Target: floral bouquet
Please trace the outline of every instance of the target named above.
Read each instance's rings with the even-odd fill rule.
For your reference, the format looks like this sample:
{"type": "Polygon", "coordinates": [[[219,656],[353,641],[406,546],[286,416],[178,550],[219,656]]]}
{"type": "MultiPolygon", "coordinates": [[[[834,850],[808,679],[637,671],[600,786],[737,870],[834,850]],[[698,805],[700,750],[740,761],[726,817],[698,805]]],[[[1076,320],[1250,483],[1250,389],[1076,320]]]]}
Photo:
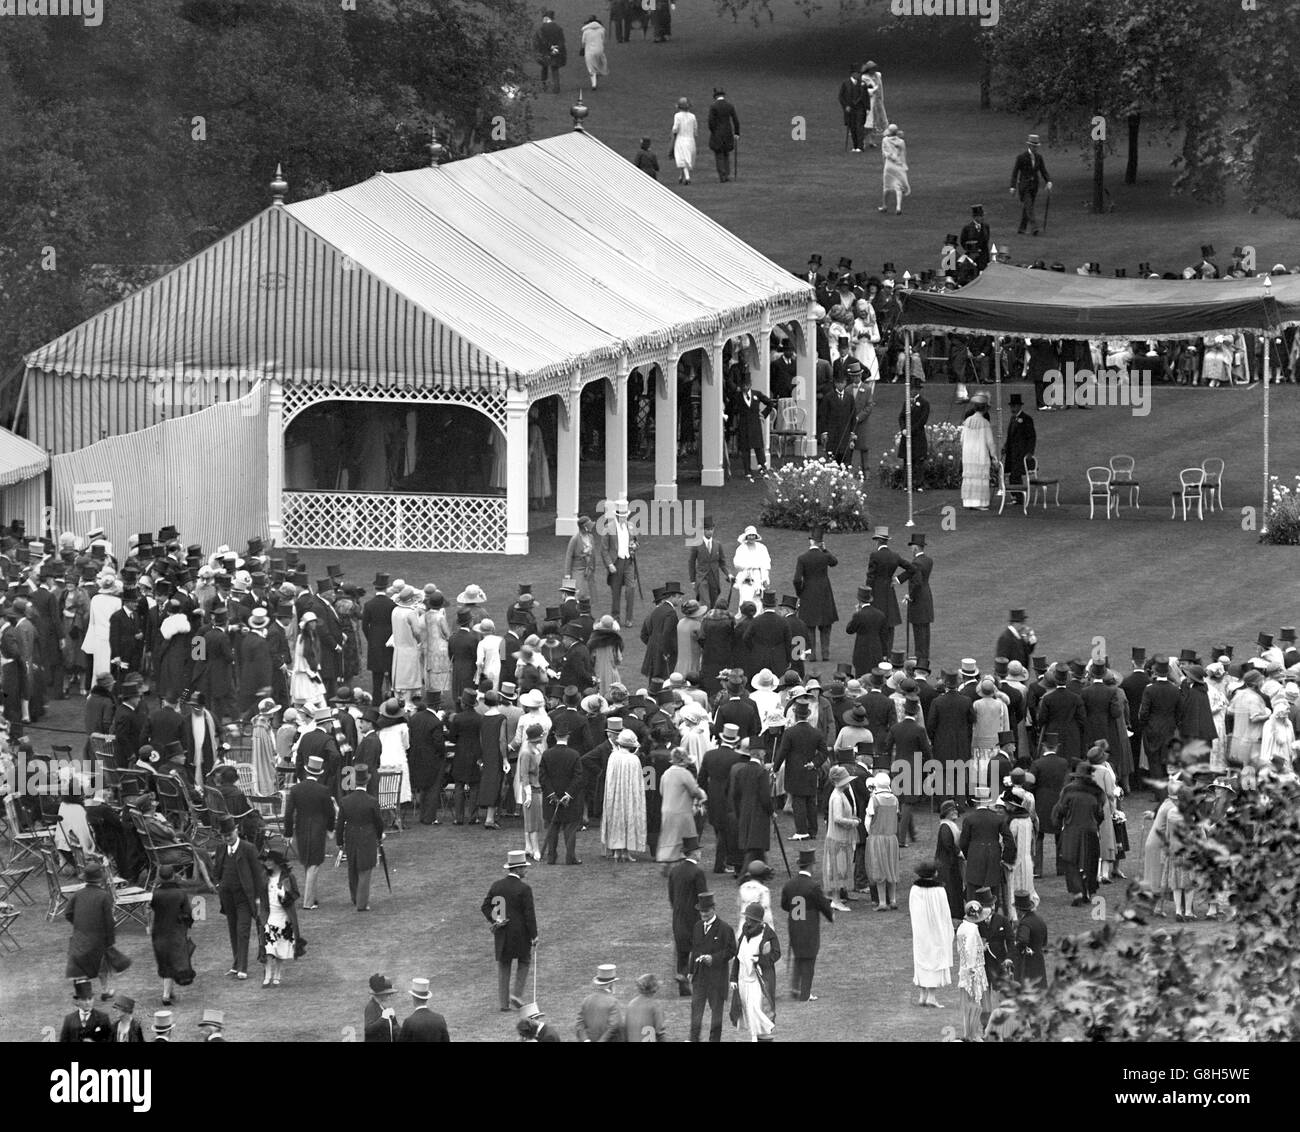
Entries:
{"type": "Polygon", "coordinates": [[[760,518],[763,525],[804,531],[814,525],[824,526],[828,531],[862,531],[870,528],[865,482],[858,473],[832,459],[820,458],[799,464],[786,464],[770,474],[766,481],[768,494],[760,518]]]}
{"type": "MultiPolygon", "coordinates": [[[[925,458],[918,463],[914,471],[914,487],[928,490],[960,488],[962,479],[962,442],[960,426],[949,422],[926,425],[927,452],[925,458]]],[[[903,431],[895,434],[894,453],[886,453],[878,464],[881,485],[897,490],[906,490],[906,448],[903,431]]]]}

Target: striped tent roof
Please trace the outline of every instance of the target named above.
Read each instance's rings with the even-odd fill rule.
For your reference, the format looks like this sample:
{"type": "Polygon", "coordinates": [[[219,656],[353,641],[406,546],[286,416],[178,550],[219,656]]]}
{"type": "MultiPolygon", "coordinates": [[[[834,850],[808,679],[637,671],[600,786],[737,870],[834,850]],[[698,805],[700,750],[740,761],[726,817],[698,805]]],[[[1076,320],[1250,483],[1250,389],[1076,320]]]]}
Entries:
{"type": "Polygon", "coordinates": [[[0,427],[0,488],[7,488],[41,474],[50,466],[50,456],[44,449],[28,440],[0,427]]]}
{"type": "Polygon", "coordinates": [[[172,272],[26,357],[29,368],[73,376],[157,379],[181,376],[277,376],[290,381],[466,388],[524,386],[576,367],[710,333],[769,309],[775,317],[802,317],[813,291],[596,139],[577,132],[425,170],[378,175],[359,185],[285,207],[273,206],[172,272]]]}

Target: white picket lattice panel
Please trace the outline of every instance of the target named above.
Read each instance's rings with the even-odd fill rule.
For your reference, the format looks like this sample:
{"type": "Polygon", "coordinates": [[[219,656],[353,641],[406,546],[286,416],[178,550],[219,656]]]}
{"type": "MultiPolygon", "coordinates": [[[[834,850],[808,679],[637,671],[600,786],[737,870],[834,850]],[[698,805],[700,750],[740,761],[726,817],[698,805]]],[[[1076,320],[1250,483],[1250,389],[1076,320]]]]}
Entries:
{"type": "Polygon", "coordinates": [[[502,430],[505,426],[505,399],[503,395],[480,390],[440,389],[371,386],[329,386],[289,383],[284,386],[282,426],[285,430],[296,416],[313,405],[333,400],[373,402],[396,404],[416,403],[453,405],[474,408],[485,414],[502,430]]]}
{"type": "Polygon", "coordinates": [[[370,492],[312,492],[287,490],[282,493],[283,545],[304,549],[330,549],[486,553],[504,553],[506,536],[506,499],[500,496],[409,494],[370,492]]]}

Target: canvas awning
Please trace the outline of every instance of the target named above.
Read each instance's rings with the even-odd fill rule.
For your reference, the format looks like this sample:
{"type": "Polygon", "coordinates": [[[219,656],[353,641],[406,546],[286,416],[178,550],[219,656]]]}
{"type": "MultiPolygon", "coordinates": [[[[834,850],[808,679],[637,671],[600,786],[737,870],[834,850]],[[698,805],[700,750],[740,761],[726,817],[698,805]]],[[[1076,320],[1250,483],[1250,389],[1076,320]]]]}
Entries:
{"type": "Polygon", "coordinates": [[[49,467],[50,457],[46,451],[34,443],[7,430],[0,428],[0,488],[7,488],[41,474],[49,467]]]}
{"type": "Polygon", "coordinates": [[[1272,331],[1300,323],[1300,276],[1277,276],[1265,287],[1262,279],[1189,281],[1112,279],[1014,267],[993,263],[970,285],[952,293],[904,292],[898,327],[951,332],[1079,339],[1141,339],[1186,338],[1238,331],[1272,331]]]}

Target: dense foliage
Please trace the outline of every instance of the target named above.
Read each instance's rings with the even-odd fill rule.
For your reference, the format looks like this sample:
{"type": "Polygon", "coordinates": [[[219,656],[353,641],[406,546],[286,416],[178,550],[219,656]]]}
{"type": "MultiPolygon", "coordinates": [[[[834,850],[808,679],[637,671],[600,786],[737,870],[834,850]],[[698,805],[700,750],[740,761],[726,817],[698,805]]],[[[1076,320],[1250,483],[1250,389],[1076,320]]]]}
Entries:
{"type": "MultiPolygon", "coordinates": [[[[913,487],[927,490],[960,488],[962,479],[962,443],[960,426],[949,421],[926,425],[927,455],[915,468],[913,487]]],[[[881,485],[896,490],[906,490],[906,462],[896,454],[902,452],[903,432],[895,434],[892,449],[883,456],[878,467],[881,485]]]]}
{"type": "Polygon", "coordinates": [[[830,459],[822,458],[797,464],[791,462],[774,471],[767,480],[767,495],[760,518],[762,525],[798,530],[805,530],[818,523],[830,531],[862,531],[870,528],[865,483],[856,472],[830,459]]]}
{"type": "Polygon", "coordinates": [[[1300,545],[1300,475],[1296,475],[1294,488],[1281,483],[1277,476],[1270,476],[1271,486],[1271,502],[1265,514],[1264,525],[1261,541],[1269,544],[1293,546],[1300,545]]]}

